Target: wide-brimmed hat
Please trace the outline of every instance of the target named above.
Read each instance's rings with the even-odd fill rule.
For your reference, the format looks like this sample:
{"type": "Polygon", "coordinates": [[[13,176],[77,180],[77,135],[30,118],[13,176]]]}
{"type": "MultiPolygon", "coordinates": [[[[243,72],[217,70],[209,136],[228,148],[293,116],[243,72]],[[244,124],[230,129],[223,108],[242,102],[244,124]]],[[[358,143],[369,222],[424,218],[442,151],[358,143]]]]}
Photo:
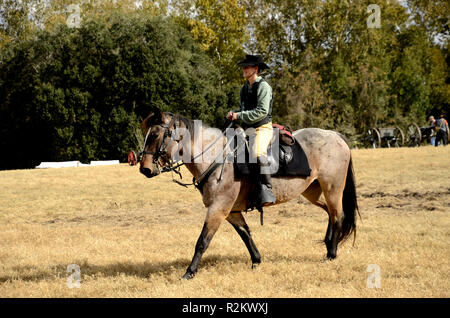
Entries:
{"type": "Polygon", "coordinates": [[[258,66],[260,72],[261,71],[267,69],[269,69],[269,67],[266,63],[265,64],[261,55],[246,55],[245,59],[238,63],[237,65],[241,67],[248,66],[258,66]]]}

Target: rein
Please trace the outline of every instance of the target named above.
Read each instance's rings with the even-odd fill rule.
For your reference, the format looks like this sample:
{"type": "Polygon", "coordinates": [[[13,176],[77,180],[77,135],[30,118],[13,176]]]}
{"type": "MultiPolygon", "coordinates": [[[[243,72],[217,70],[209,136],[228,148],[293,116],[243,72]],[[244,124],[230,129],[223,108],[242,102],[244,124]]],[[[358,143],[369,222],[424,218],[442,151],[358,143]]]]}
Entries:
{"type": "MultiPolygon", "coordinates": [[[[159,157],[166,155],[169,144],[166,144],[163,149],[166,137],[170,137],[173,142],[179,142],[179,140],[173,140],[171,128],[173,124],[177,130],[175,116],[173,116],[170,122],[167,126],[160,124],[158,125],[165,129],[163,138],[162,138],[160,143],[156,152],[146,151],[145,148],[150,131],[149,129],[145,138],[144,145],[144,149],[138,154],[141,158],[145,154],[149,154],[154,156],[153,161],[156,164],[162,167],[161,173],[168,172],[174,172],[179,175],[182,180],[182,176],[180,170],[181,166],[185,165],[184,161],[175,165],[171,159],[167,166],[167,164],[163,166],[158,163],[159,157]]],[[[183,183],[174,179],[172,173],[172,181],[182,186],[186,187],[193,185],[202,192],[203,185],[205,184],[211,174],[222,164],[222,169],[219,181],[221,180],[225,163],[225,162],[220,163],[216,160],[224,154],[225,150],[232,140],[231,138],[219,154],[197,180],[193,177],[193,183],[183,183]]],[[[233,122],[231,121],[222,131],[222,135],[215,140],[199,154],[192,158],[192,162],[193,162],[207,151],[223,137],[225,131],[232,126],[233,122]]]]}

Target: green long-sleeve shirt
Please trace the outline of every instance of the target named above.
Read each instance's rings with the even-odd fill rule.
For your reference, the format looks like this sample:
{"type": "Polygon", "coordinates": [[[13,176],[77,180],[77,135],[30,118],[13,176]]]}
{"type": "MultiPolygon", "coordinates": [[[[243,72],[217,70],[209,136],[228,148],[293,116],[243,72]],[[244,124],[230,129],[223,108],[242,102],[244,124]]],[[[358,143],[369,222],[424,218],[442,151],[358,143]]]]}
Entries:
{"type": "MultiPolygon", "coordinates": [[[[270,85],[265,81],[259,84],[257,95],[257,105],[254,109],[250,110],[245,110],[243,103],[241,106],[241,110],[236,116],[241,120],[247,124],[251,124],[257,122],[261,120],[267,116],[270,108],[270,102],[272,98],[272,89],[270,85]]],[[[261,81],[263,77],[259,76],[255,79],[255,83],[261,81]]],[[[248,87],[250,91],[253,85],[248,87]]]]}

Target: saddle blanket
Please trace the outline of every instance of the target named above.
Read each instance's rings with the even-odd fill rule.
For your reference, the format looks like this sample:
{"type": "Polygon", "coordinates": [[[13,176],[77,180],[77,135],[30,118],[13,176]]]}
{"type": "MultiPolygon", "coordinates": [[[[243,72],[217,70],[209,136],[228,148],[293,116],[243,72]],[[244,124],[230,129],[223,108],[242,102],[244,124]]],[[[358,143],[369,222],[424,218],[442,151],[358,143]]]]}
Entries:
{"type": "MultiPolygon", "coordinates": [[[[309,177],[311,171],[306,154],[297,140],[291,135],[291,141],[287,140],[281,136],[286,137],[286,133],[281,128],[279,131],[280,135],[278,147],[277,148],[273,142],[269,147],[268,152],[268,158],[270,165],[271,176],[296,176],[309,177]]],[[[234,163],[235,170],[238,175],[250,175],[254,169],[252,169],[252,164],[254,167],[257,163],[249,163],[249,156],[247,147],[243,147],[245,150],[245,161],[235,160],[234,163]]]]}

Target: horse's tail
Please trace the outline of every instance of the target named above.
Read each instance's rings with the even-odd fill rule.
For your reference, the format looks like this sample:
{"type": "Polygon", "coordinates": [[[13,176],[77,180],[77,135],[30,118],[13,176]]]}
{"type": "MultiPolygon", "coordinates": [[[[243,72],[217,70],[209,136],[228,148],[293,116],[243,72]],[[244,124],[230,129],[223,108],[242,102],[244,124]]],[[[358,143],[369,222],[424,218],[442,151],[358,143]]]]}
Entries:
{"type": "Polygon", "coordinates": [[[350,157],[349,165],[348,167],[345,186],[343,193],[342,203],[344,216],[342,226],[342,230],[341,234],[339,238],[339,242],[345,242],[352,233],[354,236],[354,244],[356,237],[356,214],[360,215],[358,206],[357,202],[355,182],[353,166],[352,162],[352,158],[350,157]]]}

